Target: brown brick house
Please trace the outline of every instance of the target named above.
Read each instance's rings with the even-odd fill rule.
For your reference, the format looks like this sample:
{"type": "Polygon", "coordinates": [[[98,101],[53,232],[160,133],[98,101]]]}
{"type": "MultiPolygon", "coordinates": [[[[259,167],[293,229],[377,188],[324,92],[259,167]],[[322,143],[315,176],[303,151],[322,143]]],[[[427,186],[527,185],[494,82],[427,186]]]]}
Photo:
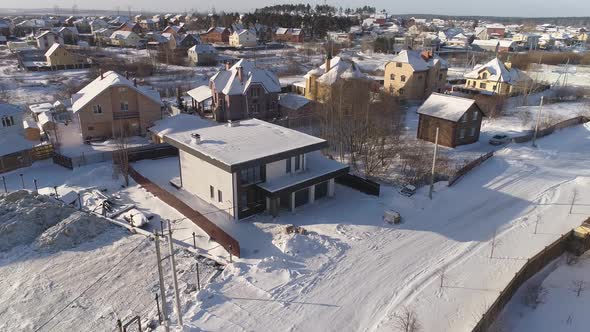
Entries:
{"type": "Polygon", "coordinates": [[[266,119],[273,118],[278,115],[278,95],[281,90],[279,81],[276,75],[269,70],[258,68],[252,63],[242,59],[230,68],[228,64],[225,70],[218,71],[210,80],[210,84],[212,99],[212,107],[215,118],[218,122],[225,122],[228,120],[238,120],[251,118],[266,119]]]}
{"type": "Polygon", "coordinates": [[[230,30],[224,27],[212,27],[206,32],[201,34],[200,36],[203,43],[227,43],[229,42],[230,30]]]}
{"type": "Polygon", "coordinates": [[[304,34],[302,29],[288,28],[284,28],[278,27],[280,28],[277,28],[274,34],[274,40],[276,41],[283,42],[302,43],[304,40],[304,34]]]}
{"type": "Polygon", "coordinates": [[[439,127],[439,133],[438,144],[453,148],[457,146],[474,143],[478,141],[479,137],[483,113],[474,100],[460,97],[436,93],[432,93],[429,97],[418,110],[419,120],[417,138],[431,142],[435,142],[436,132],[436,128],[439,127]]]}
{"type": "Polygon", "coordinates": [[[118,135],[123,130],[130,135],[138,135],[145,134],[148,128],[157,120],[162,119],[160,94],[156,91],[145,87],[137,86],[136,81],[131,81],[126,77],[115,72],[109,71],[101,75],[78,92],[72,96],[72,110],[79,123],[80,129],[83,139],[109,138],[118,135]]]}

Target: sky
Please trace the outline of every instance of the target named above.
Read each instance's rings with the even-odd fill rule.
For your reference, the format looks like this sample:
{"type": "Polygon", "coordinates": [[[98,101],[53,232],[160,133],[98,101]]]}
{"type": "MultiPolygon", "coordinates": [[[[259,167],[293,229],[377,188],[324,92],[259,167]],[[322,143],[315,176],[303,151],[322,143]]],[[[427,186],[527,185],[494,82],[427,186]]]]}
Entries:
{"type": "MultiPolygon", "coordinates": [[[[370,5],[379,9],[385,9],[391,14],[402,14],[415,13],[449,15],[511,16],[528,17],[581,16],[590,16],[590,0],[499,0],[489,1],[457,0],[427,0],[415,1],[403,0],[399,1],[385,0],[327,0],[326,3],[337,7],[349,7],[353,8],[365,5],[370,5]]],[[[272,4],[295,3],[309,3],[313,6],[324,1],[287,0],[283,1],[271,0],[251,0],[247,1],[239,0],[204,1],[188,0],[98,0],[55,0],[46,2],[37,0],[0,0],[0,8],[19,8],[28,9],[61,7],[63,13],[71,14],[73,5],[77,5],[79,9],[93,9],[112,10],[115,14],[118,6],[121,12],[127,12],[129,5],[133,11],[182,12],[186,10],[210,11],[214,6],[216,11],[238,11],[242,12],[272,4]]]]}

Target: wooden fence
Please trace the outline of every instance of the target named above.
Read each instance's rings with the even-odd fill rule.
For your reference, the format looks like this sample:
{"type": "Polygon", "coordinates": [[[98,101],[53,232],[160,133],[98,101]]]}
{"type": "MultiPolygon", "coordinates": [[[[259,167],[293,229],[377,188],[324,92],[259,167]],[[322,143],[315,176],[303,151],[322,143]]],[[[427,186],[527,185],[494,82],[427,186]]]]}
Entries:
{"type": "Polygon", "coordinates": [[[351,174],[348,174],[337,177],[334,181],[340,184],[347,186],[360,191],[366,194],[370,195],[379,196],[380,192],[380,184],[370,180],[351,174]]]}
{"type": "Polygon", "coordinates": [[[457,171],[449,178],[448,182],[448,186],[451,186],[455,184],[459,179],[472,170],[494,155],[494,153],[495,152],[491,151],[470,162],[457,171]]]}
{"type": "Polygon", "coordinates": [[[37,146],[30,149],[20,151],[6,155],[0,156],[0,173],[8,172],[20,168],[31,166],[33,162],[37,161],[51,158],[53,154],[53,145],[49,144],[45,144],[37,146]]]}
{"type": "Polygon", "coordinates": [[[483,315],[481,319],[471,332],[486,332],[492,325],[505,306],[509,303],[511,299],[521,286],[529,279],[544,268],[551,262],[566,252],[573,233],[573,230],[562,236],[550,245],[545,248],[527,261],[503,290],[493,303],[483,315]]]}
{"type": "MultiPolygon", "coordinates": [[[[540,138],[549,135],[558,130],[577,125],[590,121],[590,119],[586,117],[582,116],[577,116],[579,117],[572,118],[558,123],[543,129],[537,131],[537,138],[540,138]]],[[[526,135],[515,137],[512,138],[512,142],[519,143],[530,142],[533,138],[534,132],[526,135]]]]}
{"type": "Polygon", "coordinates": [[[174,195],[162,188],[140,174],[130,166],[129,169],[129,174],[134,180],[148,191],[173,208],[190,220],[210,236],[210,238],[218,243],[233,255],[240,257],[240,247],[239,242],[214,223],[197,211],[193,209],[174,195]]]}

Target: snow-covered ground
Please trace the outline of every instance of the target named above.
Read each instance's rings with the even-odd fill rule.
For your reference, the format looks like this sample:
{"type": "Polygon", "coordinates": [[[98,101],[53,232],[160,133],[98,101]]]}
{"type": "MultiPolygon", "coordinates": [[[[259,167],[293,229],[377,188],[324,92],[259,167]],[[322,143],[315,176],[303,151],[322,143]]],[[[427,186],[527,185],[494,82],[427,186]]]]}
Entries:
{"type": "Polygon", "coordinates": [[[527,72],[528,75],[537,80],[549,84],[555,84],[562,85],[566,82],[568,86],[585,87],[590,87],[590,66],[576,65],[572,65],[568,66],[564,65],[537,65],[527,72]]]}
{"type": "Polygon", "coordinates": [[[590,306],[590,293],[588,289],[590,282],[590,253],[586,253],[568,265],[568,260],[565,256],[558,259],[523,285],[507,305],[495,324],[507,331],[533,331],[544,332],[563,331],[578,332],[587,331],[590,324],[590,317],[587,313],[590,306]],[[530,300],[532,294],[539,294],[538,301],[536,308],[530,300]],[[582,282],[582,289],[578,296],[579,282],[582,282]]]}
{"type": "MultiPolygon", "coordinates": [[[[25,191],[18,191],[0,197],[0,269],[2,293],[0,297],[0,330],[10,331],[23,330],[58,331],[114,331],[118,317],[125,322],[136,315],[140,316],[143,325],[153,324],[158,318],[154,298],[159,289],[154,242],[144,235],[131,235],[125,230],[100,217],[69,207],[49,196],[37,196],[25,191]]],[[[197,295],[196,276],[196,263],[200,265],[200,276],[203,283],[207,283],[216,273],[217,267],[214,262],[202,258],[185,249],[177,249],[176,260],[183,305],[188,305],[197,295]]],[[[164,260],[165,284],[172,285],[169,260],[164,260]]],[[[167,287],[168,311],[171,310],[172,289],[167,287]]],[[[164,242],[161,249],[166,251],[167,247],[164,242]]]]}
{"type": "Polygon", "coordinates": [[[248,255],[226,269],[218,283],[207,288],[205,297],[187,312],[186,319],[193,330],[290,330],[335,331],[341,330],[394,331],[394,315],[405,305],[416,312],[426,331],[468,331],[525,261],[563,233],[580,224],[590,213],[590,143],[590,125],[566,129],[540,140],[538,150],[526,145],[512,144],[451,188],[439,184],[431,202],[423,189],[413,198],[402,197],[391,188],[385,186],[380,198],[372,198],[340,186],[334,199],[322,201],[276,219],[262,215],[246,220],[262,231],[268,240],[246,245],[248,255]],[[400,226],[390,226],[382,222],[383,211],[389,209],[400,211],[404,221],[400,226]],[[312,235],[286,235],[283,230],[286,223],[305,227],[312,235]],[[568,213],[574,190],[577,194],[572,214],[568,213]],[[441,271],[445,271],[442,289],[440,285],[441,271]],[[494,255],[490,257],[494,237],[494,255]]]}

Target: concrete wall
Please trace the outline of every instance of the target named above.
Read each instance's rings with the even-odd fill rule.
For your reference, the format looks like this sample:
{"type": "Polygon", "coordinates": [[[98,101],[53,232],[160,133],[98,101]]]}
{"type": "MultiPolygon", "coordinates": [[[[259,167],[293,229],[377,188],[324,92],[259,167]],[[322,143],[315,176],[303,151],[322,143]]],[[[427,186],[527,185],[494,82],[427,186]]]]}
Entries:
{"type": "Polygon", "coordinates": [[[218,208],[223,210],[234,217],[234,197],[235,185],[231,174],[181,150],[179,153],[181,168],[182,184],[184,189],[218,208]],[[214,186],[214,197],[210,198],[210,186],[214,186]],[[222,202],[218,202],[218,190],[222,191],[222,202]]]}

